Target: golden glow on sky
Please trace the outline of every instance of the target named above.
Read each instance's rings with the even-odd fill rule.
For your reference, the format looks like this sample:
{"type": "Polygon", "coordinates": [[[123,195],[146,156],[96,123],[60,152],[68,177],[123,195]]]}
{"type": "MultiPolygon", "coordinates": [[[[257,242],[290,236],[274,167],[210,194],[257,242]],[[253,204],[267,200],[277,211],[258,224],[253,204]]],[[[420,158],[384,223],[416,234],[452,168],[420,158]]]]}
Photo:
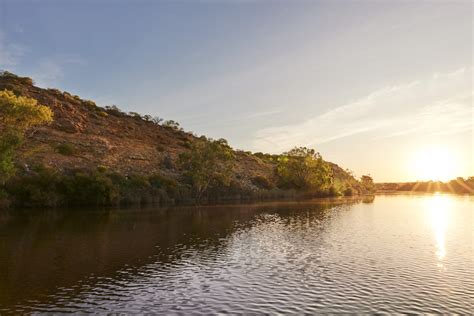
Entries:
{"type": "Polygon", "coordinates": [[[413,161],[412,172],[416,180],[432,180],[447,181],[456,178],[458,172],[457,167],[459,164],[454,154],[447,148],[439,146],[432,146],[434,147],[422,148],[414,154],[413,161]]]}

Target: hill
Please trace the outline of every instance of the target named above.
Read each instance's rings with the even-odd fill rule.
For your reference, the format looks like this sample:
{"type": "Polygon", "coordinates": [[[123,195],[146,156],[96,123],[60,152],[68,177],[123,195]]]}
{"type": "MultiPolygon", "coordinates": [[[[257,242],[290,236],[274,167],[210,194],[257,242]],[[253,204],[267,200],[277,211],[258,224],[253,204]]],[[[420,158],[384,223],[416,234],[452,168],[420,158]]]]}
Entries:
{"type": "MultiPolygon", "coordinates": [[[[89,173],[100,170],[126,178],[139,177],[160,176],[161,182],[172,183],[175,187],[185,188],[184,173],[179,163],[179,156],[190,151],[194,142],[204,138],[185,131],[175,121],[166,121],[146,115],[142,116],[137,113],[125,113],[116,107],[99,107],[92,101],[55,89],[43,89],[35,86],[30,78],[19,77],[5,71],[0,77],[0,91],[5,89],[12,91],[17,95],[36,99],[39,104],[49,107],[54,115],[54,121],[49,125],[37,127],[28,131],[24,143],[19,147],[14,160],[20,171],[11,185],[23,178],[37,175],[38,170],[48,170],[58,176],[79,171],[89,173]]],[[[272,197],[294,195],[295,191],[279,186],[279,177],[276,171],[279,155],[273,155],[232,150],[235,158],[229,189],[213,196],[233,198],[254,197],[272,197]]],[[[335,194],[339,191],[348,194],[363,194],[365,190],[358,180],[334,163],[328,162],[333,176],[333,188],[326,194],[335,194]]],[[[167,192],[171,201],[178,198],[167,192]]]]}

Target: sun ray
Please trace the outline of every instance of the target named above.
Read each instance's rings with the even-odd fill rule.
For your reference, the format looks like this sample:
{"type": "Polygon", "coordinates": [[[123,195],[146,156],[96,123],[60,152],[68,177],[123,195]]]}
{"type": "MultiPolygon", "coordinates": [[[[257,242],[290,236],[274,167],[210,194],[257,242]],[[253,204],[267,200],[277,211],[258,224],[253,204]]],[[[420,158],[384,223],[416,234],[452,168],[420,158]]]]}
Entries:
{"type": "Polygon", "coordinates": [[[414,186],[412,187],[411,191],[416,191],[421,184],[421,182],[416,182],[414,186]]]}
{"type": "MultiPolygon", "coordinates": [[[[474,190],[465,184],[464,182],[457,179],[455,179],[456,183],[463,187],[465,189],[471,194],[474,193],[474,190]]],[[[448,181],[448,185],[451,186],[451,185],[448,181]]]]}

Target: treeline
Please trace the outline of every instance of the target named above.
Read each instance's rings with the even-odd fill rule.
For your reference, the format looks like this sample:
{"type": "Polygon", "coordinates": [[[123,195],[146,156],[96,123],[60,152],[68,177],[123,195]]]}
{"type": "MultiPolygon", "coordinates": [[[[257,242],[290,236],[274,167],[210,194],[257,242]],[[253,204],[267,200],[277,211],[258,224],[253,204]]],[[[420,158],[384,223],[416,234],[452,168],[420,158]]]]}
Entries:
{"type": "Polygon", "coordinates": [[[95,170],[73,170],[61,171],[42,166],[37,166],[19,170],[0,186],[0,195],[3,199],[4,207],[8,204],[14,207],[38,207],[83,206],[87,205],[96,206],[136,205],[151,204],[187,204],[284,198],[305,198],[339,196],[348,196],[371,192],[373,185],[372,179],[365,176],[364,192],[360,192],[349,183],[335,181],[331,169],[318,153],[311,149],[297,148],[281,155],[276,166],[276,177],[272,179],[262,176],[256,176],[250,180],[257,189],[245,187],[234,175],[235,153],[225,140],[212,140],[203,137],[192,143],[190,150],[181,154],[177,163],[182,175],[176,178],[160,174],[146,176],[140,175],[124,175],[99,167],[95,170]]]}
{"type": "MultiPolygon", "coordinates": [[[[106,117],[110,115],[118,117],[129,117],[151,123],[176,131],[184,132],[182,126],[181,128],[179,123],[173,120],[166,120],[158,116],[142,115],[136,112],[126,112],[122,110],[116,105],[111,105],[103,107],[98,106],[95,102],[91,100],[83,99],[77,95],[72,94],[68,92],[53,88],[48,88],[46,90],[56,96],[77,104],[82,104],[90,109],[94,110],[98,116],[106,117]]],[[[33,79],[26,77],[21,77],[13,73],[6,71],[0,71],[0,77],[14,80],[20,84],[14,87],[21,89],[21,84],[34,85],[33,79]]],[[[15,93],[18,91],[12,91],[15,93]]]]}
{"type": "Polygon", "coordinates": [[[461,194],[474,194],[474,177],[468,177],[467,179],[459,177],[448,182],[434,181],[420,181],[416,182],[396,183],[376,183],[376,191],[394,191],[425,192],[432,193],[439,192],[461,194]]]}

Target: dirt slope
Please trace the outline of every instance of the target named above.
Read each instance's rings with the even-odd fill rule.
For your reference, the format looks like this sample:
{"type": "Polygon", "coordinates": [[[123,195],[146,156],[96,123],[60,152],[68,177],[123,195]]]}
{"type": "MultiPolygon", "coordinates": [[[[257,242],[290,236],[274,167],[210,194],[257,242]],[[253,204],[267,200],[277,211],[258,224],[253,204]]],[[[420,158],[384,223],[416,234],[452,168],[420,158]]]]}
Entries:
{"type": "MultiPolygon", "coordinates": [[[[196,138],[192,134],[174,128],[162,126],[133,115],[128,115],[116,110],[97,107],[94,103],[55,89],[44,89],[34,86],[31,79],[18,77],[11,75],[2,75],[0,79],[0,90],[7,89],[19,95],[35,98],[41,104],[50,107],[54,113],[54,121],[51,125],[37,128],[29,132],[26,140],[19,152],[17,162],[26,168],[32,165],[40,164],[61,170],[76,169],[94,169],[100,166],[125,175],[134,173],[146,175],[161,173],[173,177],[179,177],[180,172],[176,166],[177,157],[182,152],[188,150],[189,144],[196,138]],[[65,154],[60,147],[67,147],[70,152],[65,154]]],[[[273,182],[275,178],[275,163],[245,152],[237,151],[236,156],[235,178],[243,187],[254,188],[251,179],[262,175],[273,182]]],[[[336,176],[348,179],[353,178],[335,164],[330,164],[336,176]]]]}

